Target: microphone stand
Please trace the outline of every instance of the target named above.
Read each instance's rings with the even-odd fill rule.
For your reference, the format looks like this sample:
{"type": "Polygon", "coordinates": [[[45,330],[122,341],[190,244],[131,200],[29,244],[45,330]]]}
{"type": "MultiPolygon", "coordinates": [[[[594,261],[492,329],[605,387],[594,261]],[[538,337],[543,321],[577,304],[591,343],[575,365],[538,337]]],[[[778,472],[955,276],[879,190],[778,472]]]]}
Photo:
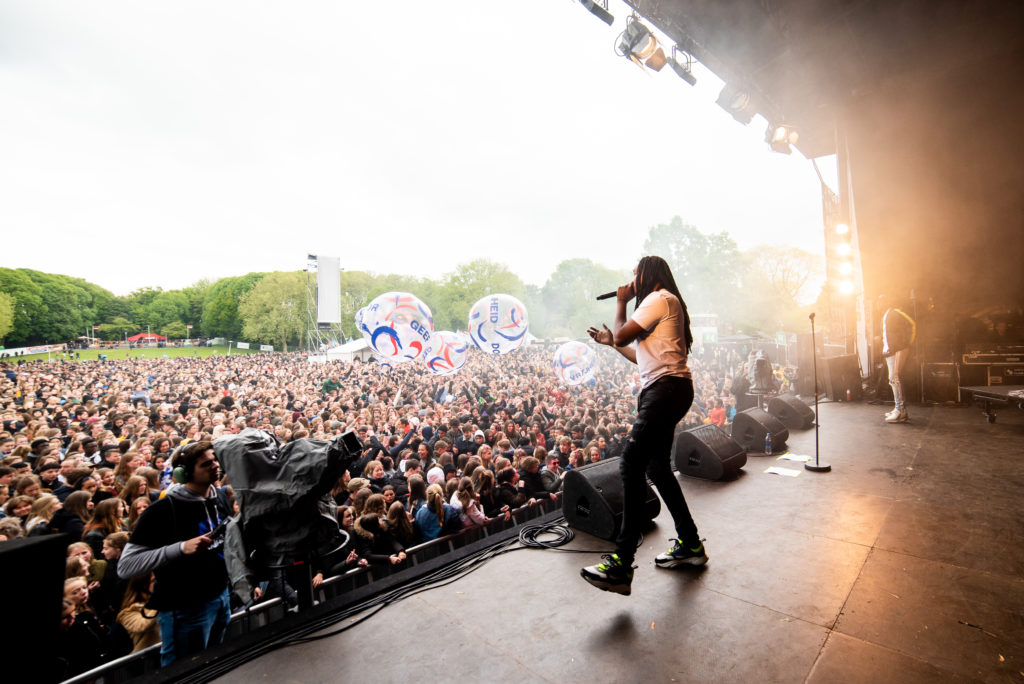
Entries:
{"type": "Polygon", "coordinates": [[[818,408],[818,380],[817,373],[816,352],[815,329],[814,324],[815,314],[812,312],[809,316],[812,332],[812,351],[814,382],[815,416],[815,460],[814,465],[807,461],[804,465],[805,469],[814,472],[831,472],[831,465],[826,463],[820,463],[819,458],[819,428],[820,422],[818,408]]]}

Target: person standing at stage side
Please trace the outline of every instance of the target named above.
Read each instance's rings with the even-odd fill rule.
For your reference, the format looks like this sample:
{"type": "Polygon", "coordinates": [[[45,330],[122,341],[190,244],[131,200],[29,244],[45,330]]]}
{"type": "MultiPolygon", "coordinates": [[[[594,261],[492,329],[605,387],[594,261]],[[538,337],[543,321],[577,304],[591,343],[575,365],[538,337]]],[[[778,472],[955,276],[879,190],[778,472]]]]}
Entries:
{"type": "Polygon", "coordinates": [[[885,422],[890,423],[906,423],[909,417],[906,409],[905,398],[901,378],[901,373],[906,364],[910,348],[916,334],[916,324],[910,316],[898,308],[889,306],[885,295],[878,297],[879,310],[885,311],[882,317],[882,326],[883,356],[886,360],[890,385],[892,389],[895,404],[894,409],[885,415],[885,422]]]}
{"type": "Polygon", "coordinates": [[[704,565],[708,559],[678,482],[670,468],[670,453],[675,427],[688,411],[694,399],[694,388],[687,360],[692,341],[688,312],[667,263],[658,256],[642,257],[634,272],[634,280],[616,289],[617,309],[613,331],[602,325],[603,331],[591,326],[587,333],[598,343],[612,346],[625,358],[638,365],[642,384],[635,421],[619,463],[623,489],[623,516],[615,553],[604,556],[604,562],[581,569],[581,577],[603,590],[630,595],[633,576],[633,564],[644,518],[646,479],[649,475],[674,520],[677,536],[669,550],[655,558],[657,567],[672,568],[682,565],[704,565]],[[627,320],[626,303],[635,297],[634,315],[627,320]]]}

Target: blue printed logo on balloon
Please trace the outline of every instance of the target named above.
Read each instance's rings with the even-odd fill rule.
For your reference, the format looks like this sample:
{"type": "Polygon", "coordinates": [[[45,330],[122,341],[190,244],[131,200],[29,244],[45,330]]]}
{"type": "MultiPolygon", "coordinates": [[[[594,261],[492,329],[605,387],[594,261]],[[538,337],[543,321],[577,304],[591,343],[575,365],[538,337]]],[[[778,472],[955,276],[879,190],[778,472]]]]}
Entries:
{"type": "Polygon", "coordinates": [[[468,344],[461,334],[449,331],[437,331],[432,334],[430,341],[427,345],[423,356],[427,369],[435,375],[444,376],[453,374],[463,367],[468,359],[468,344]]]}
{"type": "Polygon", "coordinates": [[[392,364],[404,363],[420,357],[433,332],[433,320],[429,308],[415,296],[407,293],[389,292],[379,296],[357,314],[356,323],[375,354],[392,364]]]}
{"type": "Polygon", "coordinates": [[[563,344],[555,351],[553,365],[556,376],[567,385],[576,386],[592,380],[595,375],[597,360],[596,352],[588,345],[577,341],[571,341],[563,344]]]}
{"type": "Polygon", "coordinates": [[[528,328],[528,319],[525,306],[515,297],[505,294],[487,295],[475,303],[470,312],[468,321],[471,340],[480,350],[493,354],[505,354],[519,348],[525,341],[528,328]]]}

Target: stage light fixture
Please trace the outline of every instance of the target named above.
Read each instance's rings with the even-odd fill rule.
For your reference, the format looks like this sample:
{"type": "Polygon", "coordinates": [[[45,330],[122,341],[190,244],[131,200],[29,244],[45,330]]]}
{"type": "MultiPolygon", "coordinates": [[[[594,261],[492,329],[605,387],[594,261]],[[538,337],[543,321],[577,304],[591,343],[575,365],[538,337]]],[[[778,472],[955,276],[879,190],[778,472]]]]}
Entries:
{"type": "Polygon", "coordinates": [[[836,245],[836,251],[838,255],[844,257],[848,257],[851,253],[851,246],[847,243],[843,242],[836,245]]]}
{"type": "Polygon", "coordinates": [[[599,0],[595,2],[594,0],[579,0],[582,5],[592,14],[610,26],[613,24],[614,16],[608,10],[607,0],[599,0]]]}
{"type": "Polygon", "coordinates": [[[679,50],[677,46],[673,46],[671,57],[669,64],[675,73],[686,82],[692,86],[696,84],[696,78],[692,72],[693,59],[691,55],[685,51],[679,50]]]}
{"type": "Polygon", "coordinates": [[[854,285],[852,281],[848,280],[842,280],[839,285],[840,292],[843,294],[852,294],[854,290],[854,285]]]}
{"type": "Polygon", "coordinates": [[[843,262],[839,264],[839,271],[841,275],[847,276],[852,274],[853,270],[853,265],[848,262],[843,262]]]}
{"type": "Polygon", "coordinates": [[[732,86],[726,85],[722,90],[716,102],[720,106],[728,112],[736,120],[745,125],[749,124],[756,112],[750,96],[748,92],[732,86]]]}
{"type": "Polygon", "coordinates": [[[771,150],[785,154],[792,154],[792,146],[797,143],[799,137],[799,133],[793,126],[786,124],[769,125],[766,131],[765,141],[770,145],[771,150]]]}
{"type": "Polygon", "coordinates": [[[846,235],[850,229],[848,224],[844,223],[840,223],[835,226],[835,231],[837,235],[846,235]]]}
{"type": "Polygon", "coordinates": [[[625,30],[619,37],[616,49],[617,53],[628,58],[641,68],[645,66],[655,71],[660,71],[668,61],[664,51],[649,29],[634,16],[629,19],[625,30]]]}

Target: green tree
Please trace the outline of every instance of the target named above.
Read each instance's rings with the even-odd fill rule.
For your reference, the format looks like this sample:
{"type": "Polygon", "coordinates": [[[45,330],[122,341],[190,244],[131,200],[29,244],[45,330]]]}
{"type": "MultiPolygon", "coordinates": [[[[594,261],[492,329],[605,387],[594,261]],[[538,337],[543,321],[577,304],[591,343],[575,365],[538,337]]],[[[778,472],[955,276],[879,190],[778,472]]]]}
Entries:
{"type": "Polygon", "coordinates": [[[208,279],[201,279],[183,290],[182,292],[188,300],[187,311],[183,319],[185,323],[193,325],[195,330],[199,330],[202,319],[203,306],[211,288],[213,283],[208,279]]]}
{"type": "Polygon", "coordinates": [[[117,317],[107,323],[98,324],[97,336],[104,341],[113,341],[122,340],[127,336],[131,336],[141,331],[140,327],[123,317],[117,317]]]}
{"type": "Polygon", "coordinates": [[[169,339],[174,340],[185,339],[187,336],[186,324],[180,321],[173,321],[163,326],[160,330],[160,334],[169,339]]]}
{"type": "Polygon", "coordinates": [[[716,313],[722,319],[727,319],[735,309],[741,298],[740,283],[742,261],[735,241],[725,232],[704,235],[694,226],[685,223],[677,216],[668,224],[661,224],[650,229],[648,237],[644,244],[644,253],[660,256],[665,259],[671,268],[676,282],[692,313],[716,313]]]}
{"type": "Polygon", "coordinates": [[[9,346],[21,346],[28,343],[43,341],[37,330],[38,323],[45,315],[41,293],[41,287],[37,284],[21,269],[0,268],[0,291],[14,298],[12,329],[6,339],[9,346]]]}
{"type": "Polygon", "coordinates": [[[288,351],[288,342],[298,340],[304,330],[306,314],[306,296],[305,275],[301,272],[275,272],[266,275],[240,299],[238,313],[242,321],[241,336],[250,341],[279,344],[284,352],[288,351]]]}
{"type": "Polygon", "coordinates": [[[154,297],[136,313],[134,320],[141,325],[148,326],[155,331],[172,322],[182,322],[188,314],[189,308],[189,302],[187,296],[181,291],[168,291],[159,293],[154,297]]]}
{"type": "Polygon", "coordinates": [[[342,271],[340,275],[341,305],[341,328],[347,337],[355,337],[359,334],[355,326],[354,317],[357,312],[371,301],[371,293],[378,289],[376,277],[369,273],[362,271],[342,271]]]}
{"type": "Polygon", "coordinates": [[[468,324],[468,314],[474,303],[484,296],[495,293],[508,294],[518,298],[522,301],[526,298],[527,288],[521,279],[502,264],[486,259],[478,259],[455,267],[454,271],[445,275],[441,282],[424,288],[429,294],[435,329],[464,330],[468,324]]]}
{"type": "Polygon", "coordinates": [[[242,322],[238,314],[238,301],[264,277],[265,273],[251,273],[244,276],[223,278],[218,280],[210,287],[202,309],[201,326],[202,334],[207,337],[225,337],[233,340],[241,336],[242,322]]]}
{"type": "Polygon", "coordinates": [[[4,292],[0,292],[0,342],[3,341],[13,328],[15,301],[12,296],[4,292]]]}
{"type": "Polygon", "coordinates": [[[537,312],[531,312],[531,328],[544,331],[548,336],[584,337],[587,327],[604,322],[610,326],[614,317],[614,304],[596,301],[597,296],[627,281],[628,274],[599,265],[588,259],[577,258],[562,261],[548,279],[541,291],[543,305],[537,312]]]}

